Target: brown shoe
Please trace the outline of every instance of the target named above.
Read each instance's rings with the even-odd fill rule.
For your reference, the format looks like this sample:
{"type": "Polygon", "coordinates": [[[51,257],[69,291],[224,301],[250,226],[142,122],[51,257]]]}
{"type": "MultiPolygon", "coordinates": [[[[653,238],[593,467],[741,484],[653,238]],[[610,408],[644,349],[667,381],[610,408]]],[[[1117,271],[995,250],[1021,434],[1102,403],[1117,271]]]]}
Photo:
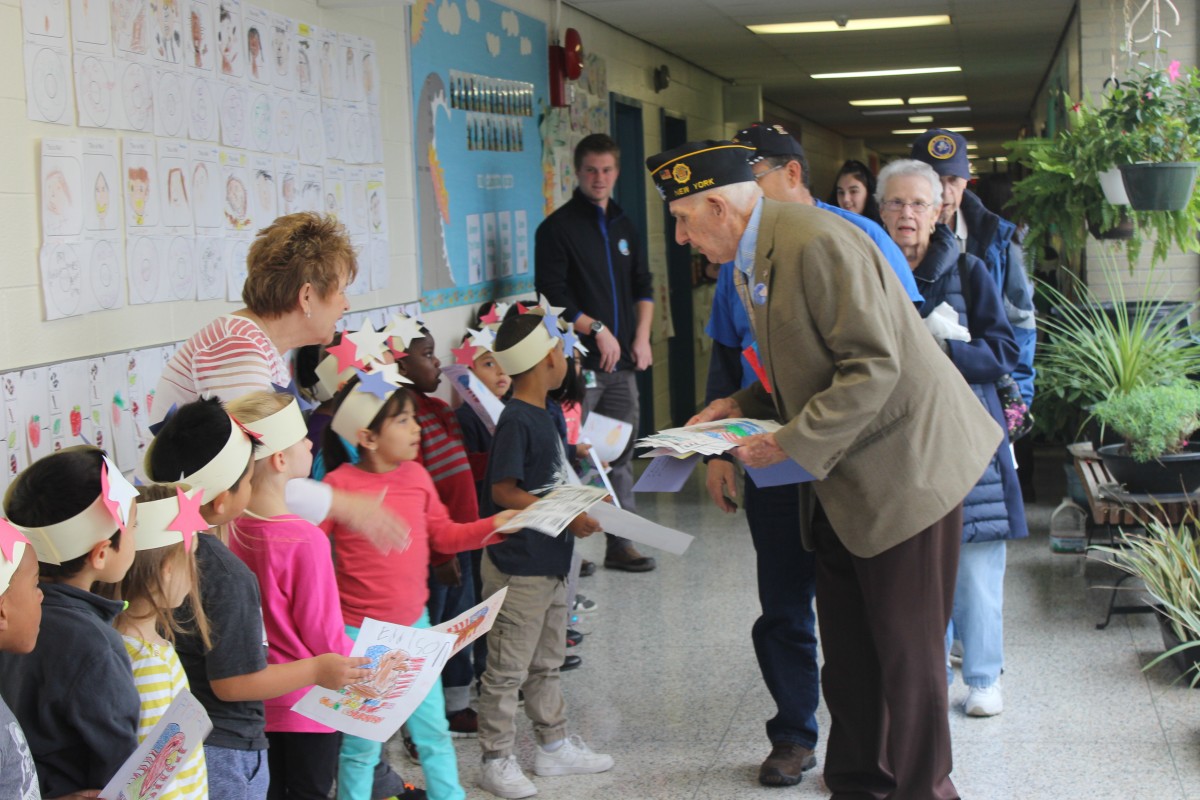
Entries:
{"type": "Polygon", "coordinates": [[[606,569],[613,569],[631,572],[646,572],[654,570],[656,566],[655,558],[644,556],[631,545],[609,550],[606,554],[604,565],[606,569]]]}
{"type": "Polygon", "coordinates": [[[770,755],[764,760],[759,772],[759,780],[761,784],[769,786],[791,786],[800,783],[803,772],[816,766],[814,751],[796,743],[780,742],[773,745],[770,755]]]}

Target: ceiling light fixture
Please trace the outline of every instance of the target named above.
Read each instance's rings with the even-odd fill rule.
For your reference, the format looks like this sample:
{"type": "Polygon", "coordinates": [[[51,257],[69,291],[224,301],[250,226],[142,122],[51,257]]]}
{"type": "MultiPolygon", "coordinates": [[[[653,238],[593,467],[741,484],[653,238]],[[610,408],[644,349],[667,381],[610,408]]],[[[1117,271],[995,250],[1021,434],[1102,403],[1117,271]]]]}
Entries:
{"type": "MultiPolygon", "coordinates": [[[[897,135],[919,135],[925,133],[926,129],[922,128],[916,128],[914,129],[897,129],[892,131],[892,134],[897,135]]],[[[974,131],[974,127],[952,127],[942,129],[954,132],[970,132],[974,131]]]]}
{"type": "Polygon", "coordinates": [[[888,106],[902,106],[905,101],[901,98],[884,98],[880,99],[871,99],[853,100],[849,101],[850,106],[861,107],[888,106]]]}
{"type": "Polygon", "coordinates": [[[949,103],[966,102],[968,99],[966,95],[949,95],[945,96],[915,97],[908,98],[908,105],[925,105],[943,103],[949,103]]]}
{"type": "Polygon", "coordinates": [[[907,109],[908,113],[935,114],[954,113],[971,112],[971,106],[966,105],[962,106],[945,106],[927,107],[911,108],[907,109]]]}
{"type": "Polygon", "coordinates": [[[914,124],[921,124],[933,122],[934,117],[930,115],[919,115],[917,116],[912,116],[908,117],[908,122],[914,124]]]}
{"type": "Polygon", "coordinates": [[[978,145],[975,143],[969,143],[966,145],[966,149],[971,150],[978,149],[978,145]]]}
{"type": "Polygon", "coordinates": [[[958,66],[942,66],[936,67],[891,69],[850,72],[813,74],[809,77],[815,79],[841,79],[916,75],[961,72],[962,68],[958,66]]]}
{"type": "Polygon", "coordinates": [[[927,15],[879,18],[849,19],[845,17],[829,20],[802,22],[747,25],[750,31],[757,34],[792,34],[879,30],[950,25],[952,19],[947,15],[927,15]]]}

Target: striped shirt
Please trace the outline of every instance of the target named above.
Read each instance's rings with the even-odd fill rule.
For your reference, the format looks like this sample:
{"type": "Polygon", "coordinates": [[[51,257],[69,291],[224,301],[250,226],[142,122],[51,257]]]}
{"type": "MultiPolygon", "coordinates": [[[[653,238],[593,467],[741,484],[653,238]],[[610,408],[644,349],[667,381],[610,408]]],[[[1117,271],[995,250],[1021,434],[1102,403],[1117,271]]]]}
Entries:
{"type": "Polygon", "coordinates": [[[216,396],[226,402],[254,391],[272,391],[271,384],[288,385],[290,380],[287,364],[263,330],[251,320],[239,316],[222,315],[204,327],[183,344],[166,365],[157,386],[150,416],[151,423],[159,422],[173,405],[180,406],[204,397],[216,396]]]}
{"type": "MultiPolygon", "coordinates": [[[[128,636],[121,636],[132,662],[133,677],[141,702],[138,732],[139,743],[143,741],[161,718],[178,693],[190,685],[174,648],[168,644],[156,644],[128,636]]],[[[186,763],[169,786],[167,792],[158,796],[159,800],[208,800],[207,771],[202,747],[195,747],[186,763]]]]}
{"type": "Polygon", "coordinates": [[[452,519],[457,522],[473,522],[479,519],[478,497],[461,429],[455,414],[444,401],[413,391],[418,423],[421,429],[419,462],[431,476],[441,501],[448,507],[452,519]]]}

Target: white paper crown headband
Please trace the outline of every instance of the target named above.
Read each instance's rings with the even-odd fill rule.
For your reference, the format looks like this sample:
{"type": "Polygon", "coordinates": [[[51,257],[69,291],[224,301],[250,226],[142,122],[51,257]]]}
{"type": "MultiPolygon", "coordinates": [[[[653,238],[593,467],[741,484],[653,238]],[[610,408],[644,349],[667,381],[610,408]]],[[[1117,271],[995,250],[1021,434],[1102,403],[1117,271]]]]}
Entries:
{"type": "Polygon", "coordinates": [[[369,373],[357,371],[359,382],[346,394],[331,420],[330,427],[339,435],[352,443],[357,440],[357,432],[368,427],[384,406],[389,398],[399,387],[398,382],[408,382],[397,372],[394,363],[390,370],[382,367],[376,371],[369,373]]]}
{"type": "Polygon", "coordinates": [[[105,454],[101,468],[101,492],[93,503],[67,520],[44,526],[16,526],[27,536],[37,555],[39,562],[57,565],[86,554],[98,543],[112,537],[117,529],[126,530],[132,503],[138,492],[124,477],[113,461],[105,454]]]}
{"type": "MultiPolygon", "coordinates": [[[[506,350],[495,350],[495,357],[501,368],[510,376],[517,375],[530,369],[543,359],[558,343],[559,339],[551,336],[544,324],[539,324],[519,342],[506,350]]],[[[542,316],[538,310],[531,310],[529,314],[542,316]]]]}
{"type": "Polygon", "coordinates": [[[4,519],[0,519],[0,595],[6,591],[22,560],[26,547],[32,545],[21,529],[4,519]]]}
{"type": "MultiPolygon", "coordinates": [[[[251,438],[257,439],[258,435],[249,431],[239,422],[230,415],[230,434],[222,449],[205,465],[190,475],[179,476],[178,480],[195,488],[201,488],[210,501],[221,493],[231,488],[247,470],[252,447],[251,438]]],[[[155,438],[147,449],[144,459],[144,467],[146,474],[156,478],[150,466],[153,449],[159,441],[155,438]]],[[[170,476],[156,476],[161,480],[168,480],[170,476]]]]}
{"type": "Polygon", "coordinates": [[[282,451],[306,438],[308,434],[307,427],[297,401],[293,398],[288,404],[281,409],[261,419],[248,423],[244,423],[244,427],[259,439],[260,445],[255,454],[256,461],[282,451]]]}
{"type": "Polygon", "coordinates": [[[177,486],[175,495],[152,501],[139,502],[136,542],[136,550],[141,551],[159,548],[182,542],[190,552],[193,548],[195,539],[194,534],[210,527],[199,512],[203,502],[204,490],[198,488],[185,492],[182,487],[177,486]]]}

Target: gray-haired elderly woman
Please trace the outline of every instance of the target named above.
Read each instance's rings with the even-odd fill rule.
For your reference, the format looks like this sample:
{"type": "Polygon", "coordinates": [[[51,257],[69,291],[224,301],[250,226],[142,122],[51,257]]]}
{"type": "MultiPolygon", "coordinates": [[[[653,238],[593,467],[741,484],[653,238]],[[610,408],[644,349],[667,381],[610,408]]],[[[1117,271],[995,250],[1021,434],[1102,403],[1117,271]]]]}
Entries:
{"type": "MultiPolygon", "coordinates": [[[[970,716],[993,716],[1004,709],[998,680],[1003,666],[1003,583],[1007,540],[1028,536],[1021,495],[996,382],[1016,368],[1019,352],[1001,300],[982,260],[960,251],[954,232],[938,222],[942,195],[940,178],[928,164],[910,159],[890,163],[879,175],[877,193],[883,224],[907,258],[925,302],[918,310],[934,336],[1006,434],[982,478],[963,501],[963,537],[952,617],[947,634],[947,649],[956,638],[963,644],[962,674],[969,691],[963,707],[970,716]]],[[[953,684],[953,671],[948,665],[948,681],[953,684]]]]}

